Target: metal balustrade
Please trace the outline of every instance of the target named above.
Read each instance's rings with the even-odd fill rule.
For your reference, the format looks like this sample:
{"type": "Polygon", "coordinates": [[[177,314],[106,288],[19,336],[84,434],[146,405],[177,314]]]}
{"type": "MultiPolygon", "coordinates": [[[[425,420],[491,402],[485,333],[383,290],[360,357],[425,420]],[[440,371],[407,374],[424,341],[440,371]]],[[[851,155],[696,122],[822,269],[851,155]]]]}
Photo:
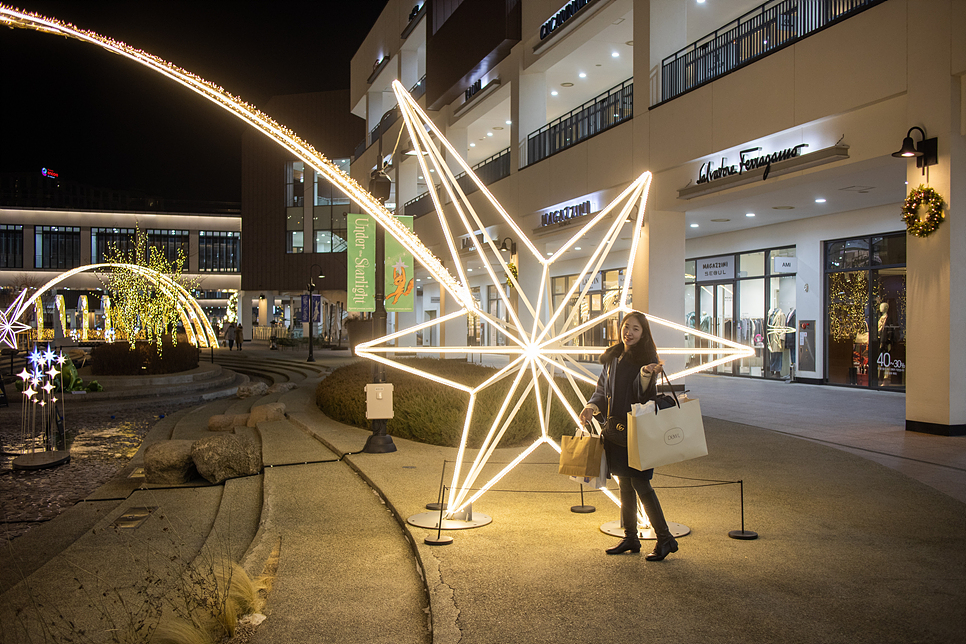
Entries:
{"type": "Polygon", "coordinates": [[[825,28],[881,3],[886,0],[771,0],[663,60],[661,80],[661,103],[668,101],[764,57],[825,28]]]}
{"type": "Polygon", "coordinates": [[[633,117],[633,79],[628,79],[539,129],[528,136],[526,150],[527,156],[525,166],[531,165],[628,120],[633,117]]]}
{"type": "MultiPolygon", "coordinates": [[[[489,185],[510,175],[510,147],[505,149],[477,164],[471,168],[484,185],[489,185]]],[[[405,204],[403,210],[404,214],[417,217],[427,214],[434,211],[434,206],[428,190],[405,204]]],[[[473,194],[478,188],[465,172],[455,176],[456,181],[466,195],[473,194]]],[[[438,191],[441,186],[436,186],[438,191]]]]}
{"type": "MultiPolygon", "coordinates": [[[[399,111],[398,106],[394,106],[383,115],[376,127],[372,129],[364,139],[358,143],[354,150],[353,159],[357,159],[391,127],[399,117],[399,111]]],[[[424,75],[414,86],[409,89],[410,94],[414,100],[417,100],[425,94],[426,88],[426,76],[424,75]]]]}

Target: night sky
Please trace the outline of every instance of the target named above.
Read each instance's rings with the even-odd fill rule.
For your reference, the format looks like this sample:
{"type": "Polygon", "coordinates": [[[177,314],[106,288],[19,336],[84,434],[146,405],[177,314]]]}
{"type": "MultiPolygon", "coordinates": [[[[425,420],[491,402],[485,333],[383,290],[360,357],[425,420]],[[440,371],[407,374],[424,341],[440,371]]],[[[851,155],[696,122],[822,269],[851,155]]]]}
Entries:
{"type": "MultiPolygon", "coordinates": [[[[106,188],[138,191],[169,199],[198,199],[212,201],[240,201],[242,122],[201,97],[141,65],[79,41],[22,29],[0,29],[0,120],[0,172],[40,172],[43,166],[58,172],[61,178],[106,188]]],[[[68,22],[124,42],[158,56],[219,85],[257,107],[264,108],[270,96],[349,88],[349,61],[385,5],[386,0],[321,0],[310,2],[63,1],[25,0],[12,6],[68,22]]]]}

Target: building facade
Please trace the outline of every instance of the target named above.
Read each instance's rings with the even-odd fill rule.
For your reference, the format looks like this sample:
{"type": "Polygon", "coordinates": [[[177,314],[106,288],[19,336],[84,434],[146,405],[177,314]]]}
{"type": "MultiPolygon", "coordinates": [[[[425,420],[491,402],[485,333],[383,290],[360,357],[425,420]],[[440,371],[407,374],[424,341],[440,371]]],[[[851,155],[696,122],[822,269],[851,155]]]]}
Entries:
{"type": "MultiPolygon", "coordinates": [[[[756,356],[716,369],[727,375],[905,392],[907,429],[942,434],[966,432],[966,377],[958,367],[966,357],[959,335],[966,330],[966,225],[960,212],[966,194],[966,34],[953,26],[966,24],[966,3],[956,0],[813,0],[699,2],[694,0],[457,0],[413,3],[391,0],[352,61],[351,112],[366,121],[366,138],[355,147],[352,172],[363,183],[372,169],[389,163],[397,212],[416,216],[416,232],[438,256],[444,256],[444,240],[416,160],[406,155],[407,140],[389,83],[398,78],[539,248],[550,254],[643,171],[654,173],[634,276],[623,276],[618,258],[596,275],[583,316],[606,310],[623,279],[632,278],[635,308],[754,346],[756,356]],[[907,195],[920,186],[933,190],[945,201],[945,221],[928,237],[910,235],[900,215],[907,195]],[[908,135],[924,157],[895,158],[908,135]]],[[[446,299],[421,272],[415,314],[399,314],[400,325],[446,315],[446,299]]],[[[449,322],[422,343],[445,343],[447,336],[495,345],[500,337],[472,320],[449,322]]],[[[578,270],[580,252],[557,269],[552,292],[561,295],[578,270]]],[[[469,283],[495,315],[502,315],[493,283],[469,283]]],[[[589,331],[594,342],[616,340],[616,323],[589,331]]],[[[680,333],[659,331],[658,346],[681,346],[680,333]]],[[[538,275],[521,255],[518,266],[524,287],[538,275]]],[[[490,237],[503,240],[508,234],[494,217],[490,237]]],[[[701,357],[669,356],[675,368],[701,357]]]]}
{"type": "MultiPolygon", "coordinates": [[[[159,248],[169,262],[175,263],[180,252],[183,259],[182,276],[196,286],[193,293],[214,326],[225,318],[231,293],[239,289],[241,281],[241,218],[238,204],[170,201],[119,191],[101,190],[62,179],[46,168],[33,174],[4,175],[0,180],[0,283],[9,301],[24,287],[39,288],[70,270],[107,261],[117,250],[126,254],[139,231],[147,236],[147,244],[159,248]]],[[[43,307],[27,322],[37,329],[37,313],[44,315],[39,325],[55,338],[65,331],[59,324],[62,297],[66,330],[76,340],[103,338],[105,285],[103,272],[81,271],[62,281],[42,296],[43,307]],[[82,317],[87,310],[87,339],[76,335],[85,326],[82,317]]]]}
{"type": "MultiPolygon", "coordinates": [[[[303,295],[308,296],[311,283],[314,297],[322,296],[313,308],[319,326],[315,328],[323,337],[338,338],[345,309],[346,269],[346,217],[349,212],[361,212],[337,189],[301,161],[291,156],[258,131],[249,128],[243,135],[242,158],[242,219],[244,230],[239,318],[247,331],[246,338],[254,330],[257,338],[275,322],[297,333],[307,332],[308,310],[302,315],[303,295]]],[[[289,128],[347,172],[354,147],[364,132],[364,123],[349,113],[348,90],[322,92],[272,97],[263,111],[289,128]]]]}

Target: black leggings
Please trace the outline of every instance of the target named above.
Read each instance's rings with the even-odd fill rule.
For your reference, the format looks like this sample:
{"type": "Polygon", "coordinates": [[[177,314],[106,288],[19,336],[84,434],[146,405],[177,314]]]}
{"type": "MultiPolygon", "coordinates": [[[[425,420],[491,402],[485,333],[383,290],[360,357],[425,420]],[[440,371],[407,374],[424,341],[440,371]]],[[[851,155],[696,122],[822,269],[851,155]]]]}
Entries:
{"type": "Polygon", "coordinates": [[[652,487],[649,480],[642,478],[625,476],[619,478],[622,522],[624,527],[625,535],[629,537],[637,536],[637,497],[639,497],[658,540],[663,541],[671,538],[671,534],[655,491],[652,487]]]}

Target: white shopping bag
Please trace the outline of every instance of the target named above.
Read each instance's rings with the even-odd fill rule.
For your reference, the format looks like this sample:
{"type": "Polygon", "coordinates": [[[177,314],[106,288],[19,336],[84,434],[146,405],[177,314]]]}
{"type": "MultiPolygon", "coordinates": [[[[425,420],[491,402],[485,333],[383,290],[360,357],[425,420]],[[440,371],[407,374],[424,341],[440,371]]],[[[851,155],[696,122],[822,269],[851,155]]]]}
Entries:
{"type": "Polygon", "coordinates": [[[698,399],[677,399],[677,405],[656,411],[653,401],[643,404],[634,404],[628,415],[628,465],[641,471],[706,455],[708,454],[700,406],[698,399]]]}

